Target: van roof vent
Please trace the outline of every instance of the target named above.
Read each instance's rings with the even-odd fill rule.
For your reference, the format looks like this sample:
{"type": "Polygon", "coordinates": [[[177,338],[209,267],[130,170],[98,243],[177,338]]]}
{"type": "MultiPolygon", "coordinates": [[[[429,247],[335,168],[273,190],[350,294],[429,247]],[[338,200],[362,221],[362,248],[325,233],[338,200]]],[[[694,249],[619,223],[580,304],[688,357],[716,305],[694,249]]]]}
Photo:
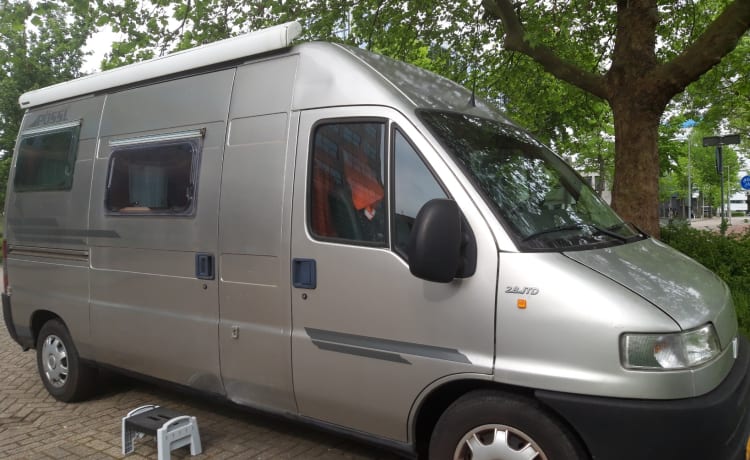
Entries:
{"type": "Polygon", "coordinates": [[[301,25],[294,21],[208,44],[99,73],[93,74],[69,81],[25,93],[19,97],[19,103],[22,108],[28,108],[135,83],[185,71],[288,47],[301,32],[301,25]]]}

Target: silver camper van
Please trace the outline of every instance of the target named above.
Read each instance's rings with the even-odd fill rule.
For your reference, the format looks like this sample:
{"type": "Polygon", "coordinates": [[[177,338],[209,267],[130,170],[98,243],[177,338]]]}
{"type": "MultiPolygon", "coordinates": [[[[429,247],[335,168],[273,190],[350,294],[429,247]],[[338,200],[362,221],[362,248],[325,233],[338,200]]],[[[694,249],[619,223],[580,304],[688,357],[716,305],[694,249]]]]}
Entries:
{"type": "Polygon", "coordinates": [[[27,93],[19,99],[25,113],[15,149],[7,192],[2,305],[6,329],[24,350],[36,349],[40,376],[49,393],[63,402],[84,399],[94,388],[98,369],[109,368],[154,378],[385,445],[408,455],[431,459],[574,460],[745,460],[750,430],[750,352],[741,336],[727,285],[704,267],[621,221],[559,156],[461,86],[418,68],[359,49],[328,43],[291,44],[301,26],[290,23],[27,93]]]}

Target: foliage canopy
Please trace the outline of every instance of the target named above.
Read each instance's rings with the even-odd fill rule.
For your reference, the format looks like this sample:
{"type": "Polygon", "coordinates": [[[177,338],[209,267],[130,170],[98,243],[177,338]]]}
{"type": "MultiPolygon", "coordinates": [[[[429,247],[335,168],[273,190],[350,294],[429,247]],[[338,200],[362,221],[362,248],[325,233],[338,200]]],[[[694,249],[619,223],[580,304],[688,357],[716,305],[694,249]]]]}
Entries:
{"type": "Polygon", "coordinates": [[[10,161],[10,153],[13,149],[23,113],[18,104],[18,98],[24,92],[79,77],[82,64],[85,57],[83,47],[94,29],[88,2],[80,0],[70,0],[55,2],[41,2],[0,0],[0,87],[0,153],[4,154],[0,162],[0,199],[5,202],[6,183],[10,161]]]}
{"type": "Polygon", "coordinates": [[[502,107],[515,119],[583,169],[614,177],[614,206],[623,217],[658,235],[656,208],[659,172],[679,169],[681,150],[657,135],[669,124],[659,125],[668,102],[706,72],[674,106],[680,111],[705,112],[704,124],[720,121],[730,111],[732,123],[748,128],[748,36],[743,35],[750,25],[750,0],[706,0],[702,1],[630,0],[585,2],[485,0],[418,0],[411,2],[388,0],[253,0],[153,0],[61,0],[33,4],[28,1],[2,0],[2,41],[9,50],[8,58],[0,57],[4,72],[0,105],[0,150],[11,151],[20,115],[16,101],[21,92],[78,76],[83,57],[82,46],[95,28],[107,26],[120,35],[102,64],[104,70],[290,20],[303,22],[304,40],[340,41],[411,62],[462,83],[502,107]],[[738,50],[731,51],[739,39],[738,50]]]}

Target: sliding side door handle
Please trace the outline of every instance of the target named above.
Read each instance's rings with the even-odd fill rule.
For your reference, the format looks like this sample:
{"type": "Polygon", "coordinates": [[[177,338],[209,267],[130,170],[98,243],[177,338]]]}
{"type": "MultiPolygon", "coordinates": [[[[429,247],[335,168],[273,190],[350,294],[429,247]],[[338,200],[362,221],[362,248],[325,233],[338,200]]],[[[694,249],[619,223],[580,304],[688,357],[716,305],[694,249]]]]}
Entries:
{"type": "Polygon", "coordinates": [[[214,255],[207,253],[197,253],[195,257],[196,273],[196,278],[206,280],[213,280],[215,277],[215,270],[214,255]]]}
{"type": "Polygon", "coordinates": [[[305,259],[295,258],[292,262],[292,280],[294,288],[309,289],[315,289],[317,284],[316,275],[316,261],[313,259],[305,259]]]}

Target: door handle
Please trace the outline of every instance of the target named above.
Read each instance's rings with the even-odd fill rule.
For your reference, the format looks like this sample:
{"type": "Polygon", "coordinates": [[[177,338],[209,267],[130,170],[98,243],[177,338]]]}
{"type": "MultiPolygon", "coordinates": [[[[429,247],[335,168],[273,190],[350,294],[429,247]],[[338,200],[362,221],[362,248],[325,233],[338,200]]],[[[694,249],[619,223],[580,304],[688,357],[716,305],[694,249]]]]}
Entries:
{"type": "Polygon", "coordinates": [[[292,262],[292,280],[294,288],[309,289],[315,289],[317,284],[316,273],[316,261],[313,259],[301,259],[295,258],[292,262]]]}
{"type": "Polygon", "coordinates": [[[200,279],[209,280],[213,280],[215,277],[215,269],[214,258],[212,254],[206,253],[197,253],[195,258],[196,270],[196,278],[200,279]]]}

